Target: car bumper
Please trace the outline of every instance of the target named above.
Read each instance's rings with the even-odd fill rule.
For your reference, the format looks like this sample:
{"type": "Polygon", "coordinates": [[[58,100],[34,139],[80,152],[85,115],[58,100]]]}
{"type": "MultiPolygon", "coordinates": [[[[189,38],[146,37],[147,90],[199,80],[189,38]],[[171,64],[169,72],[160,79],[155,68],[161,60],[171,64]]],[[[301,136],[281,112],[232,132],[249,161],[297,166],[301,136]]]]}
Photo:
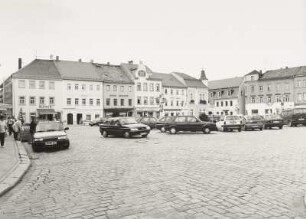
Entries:
{"type": "Polygon", "coordinates": [[[245,128],[254,128],[252,129],[259,128],[257,129],[263,128],[263,124],[245,124],[245,128]]]}
{"type": "Polygon", "coordinates": [[[226,128],[238,129],[242,127],[242,124],[226,124],[221,127],[226,128]]]}
{"type": "Polygon", "coordinates": [[[137,135],[148,135],[150,132],[150,130],[140,130],[136,131],[130,131],[130,135],[132,136],[137,135]]]}
{"type": "Polygon", "coordinates": [[[63,140],[52,141],[50,144],[51,141],[34,141],[32,144],[33,147],[40,150],[47,149],[60,149],[69,147],[70,143],[70,141],[65,139],[61,139],[63,140]]]}

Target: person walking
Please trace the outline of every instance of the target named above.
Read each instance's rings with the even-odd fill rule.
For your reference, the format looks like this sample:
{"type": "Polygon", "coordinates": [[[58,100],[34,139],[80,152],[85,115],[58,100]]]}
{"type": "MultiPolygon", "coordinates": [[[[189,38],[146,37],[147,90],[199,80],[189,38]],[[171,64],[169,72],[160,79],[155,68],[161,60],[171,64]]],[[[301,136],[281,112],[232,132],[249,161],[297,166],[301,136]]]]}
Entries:
{"type": "Polygon", "coordinates": [[[14,121],[12,117],[9,117],[7,123],[8,131],[10,136],[13,132],[13,128],[12,127],[14,123],[14,121]]]}
{"type": "Polygon", "coordinates": [[[6,132],[7,128],[6,121],[5,123],[4,118],[1,114],[0,119],[0,137],[1,147],[4,147],[5,137],[6,132]]]}
{"type": "Polygon", "coordinates": [[[33,136],[36,130],[36,125],[37,125],[35,117],[30,118],[32,119],[30,124],[30,128],[31,142],[33,141],[33,136]]]}
{"type": "Polygon", "coordinates": [[[20,120],[18,118],[13,125],[14,135],[14,139],[16,140],[20,140],[20,133],[22,125],[20,120]]]}

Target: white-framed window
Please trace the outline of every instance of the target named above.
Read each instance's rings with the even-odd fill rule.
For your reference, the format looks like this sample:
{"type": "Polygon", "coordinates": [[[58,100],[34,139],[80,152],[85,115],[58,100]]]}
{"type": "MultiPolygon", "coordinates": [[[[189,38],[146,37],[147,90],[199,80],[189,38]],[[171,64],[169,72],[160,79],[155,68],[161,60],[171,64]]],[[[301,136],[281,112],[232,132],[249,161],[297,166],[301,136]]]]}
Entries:
{"type": "Polygon", "coordinates": [[[53,97],[49,97],[49,105],[54,105],[55,103],[55,98],[53,97]]]}
{"type": "Polygon", "coordinates": [[[96,85],[96,90],[99,91],[100,91],[100,85],[96,85]]]}
{"type": "Polygon", "coordinates": [[[113,85],[113,91],[117,91],[117,85],[113,85]]]}
{"type": "Polygon", "coordinates": [[[49,81],[49,89],[54,90],[55,88],[55,82],[51,81],[49,81]]]}
{"type": "Polygon", "coordinates": [[[263,97],[261,95],[259,98],[259,103],[263,103],[263,97]]]}
{"type": "Polygon", "coordinates": [[[132,86],[129,86],[128,89],[129,92],[133,91],[132,90],[132,86]]]}
{"type": "Polygon", "coordinates": [[[120,99],[120,105],[123,106],[124,106],[124,99],[120,99]]]}
{"type": "Polygon", "coordinates": [[[251,103],[255,103],[255,97],[251,97],[251,103]]]}
{"type": "Polygon", "coordinates": [[[160,84],[158,83],[156,83],[156,91],[159,92],[160,92],[160,84]]]}
{"type": "Polygon", "coordinates": [[[95,119],[99,119],[100,118],[100,114],[95,114],[95,119]]]}
{"type": "Polygon", "coordinates": [[[290,85],[291,84],[287,83],[285,85],[285,91],[289,91],[290,89],[290,85]]]}
{"type": "Polygon", "coordinates": [[[259,91],[262,92],[263,92],[263,86],[261,84],[259,87],[259,91]]]}
{"type": "Polygon", "coordinates": [[[218,97],[221,97],[222,93],[221,91],[218,91],[218,97]]]}
{"type": "Polygon", "coordinates": [[[45,103],[45,97],[39,97],[39,104],[44,105],[45,103]]]}
{"type": "Polygon", "coordinates": [[[141,97],[139,95],[137,98],[137,105],[141,105],[141,97]]]}
{"type": "Polygon", "coordinates": [[[304,98],[303,101],[306,102],[306,93],[303,93],[304,98]]]}
{"type": "Polygon", "coordinates": [[[143,105],[144,103],[144,105],[148,105],[148,97],[144,97],[143,105]]]}
{"type": "Polygon", "coordinates": [[[219,103],[220,102],[216,101],[216,107],[219,107],[219,103]]]}
{"type": "Polygon", "coordinates": [[[146,76],[146,72],[142,70],[141,69],[138,73],[139,77],[145,77],[146,76]]]}
{"type": "Polygon", "coordinates": [[[233,106],[233,101],[230,101],[230,106],[233,106]]]}
{"type": "Polygon", "coordinates": [[[228,96],[231,96],[232,95],[232,91],[230,90],[228,90],[227,93],[228,96]]]}
{"type": "Polygon", "coordinates": [[[45,89],[45,81],[39,81],[39,89],[45,89]]]}
{"type": "Polygon", "coordinates": [[[255,86],[253,84],[251,87],[251,92],[253,93],[255,90],[255,86]]]}
{"type": "Polygon", "coordinates": [[[170,89],[170,94],[173,95],[173,89],[170,89]]]}
{"type": "Polygon", "coordinates": [[[93,91],[93,85],[91,83],[89,86],[89,90],[92,91],[93,91]]]}
{"type": "Polygon", "coordinates": [[[110,98],[106,98],[106,106],[110,106],[110,98]]]}
{"type": "Polygon", "coordinates": [[[78,84],[75,84],[75,90],[78,90],[79,86],[78,84]]]}
{"type": "Polygon", "coordinates": [[[167,88],[165,89],[164,90],[165,94],[169,93],[168,92],[167,88]]]}
{"type": "Polygon", "coordinates": [[[106,85],[106,91],[110,91],[110,85],[106,85]]]}
{"type": "Polygon", "coordinates": [[[21,88],[25,88],[25,80],[18,80],[18,87],[21,88]]]}
{"type": "Polygon", "coordinates": [[[82,90],[85,91],[86,89],[86,84],[82,84],[82,90]]]}
{"type": "Polygon", "coordinates": [[[267,98],[267,102],[270,103],[272,102],[272,100],[271,96],[268,96],[267,98]]]}
{"type": "Polygon", "coordinates": [[[113,105],[116,106],[117,106],[118,101],[115,97],[115,99],[113,99],[113,105]]]}
{"type": "Polygon", "coordinates": [[[276,87],[276,91],[281,91],[281,84],[277,84],[276,87]]]}
{"type": "Polygon", "coordinates": [[[182,89],[182,95],[185,95],[184,89],[182,89]]]}
{"type": "Polygon", "coordinates": [[[281,96],[276,96],[276,102],[282,102],[282,100],[281,96]]]}
{"type": "Polygon", "coordinates": [[[67,90],[71,90],[71,83],[68,83],[67,86],[67,90]]]}
{"type": "Polygon", "coordinates": [[[154,84],[152,83],[150,83],[150,91],[154,91],[154,84]]]}
{"type": "Polygon", "coordinates": [[[85,107],[86,103],[86,98],[83,98],[82,101],[82,105],[84,105],[85,107]]]}
{"type": "Polygon", "coordinates": [[[86,120],[91,121],[91,114],[86,114],[86,120]]]}
{"type": "Polygon", "coordinates": [[[132,99],[128,99],[128,102],[129,106],[132,106],[132,99]]]}
{"type": "Polygon", "coordinates": [[[79,104],[79,98],[75,98],[75,105],[78,106],[79,104]]]}
{"type": "Polygon", "coordinates": [[[137,91],[141,91],[141,83],[139,82],[137,82],[137,91]]]}
{"type": "Polygon", "coordinates": [[[92,106],[93,106],[93,99],[90,98],[89,101],[89,105],[92,106]]]}
{"type": "Polygon", "coordinates": [[[96,99],[96,105],[99,106],[100,106],[100,99],[96,99]]]}
{"type": "Polygon", "coordinates": [[[176,95],[179,95],[179,90],[177,88],[176,93],[176,95]]]}
{"type": "Polygon", "coordinates": [[[25,96],[19,96],[19,105],[25,105],[25,96]]]}
{"type": "Polygon", "coordinates": [[[289,95],[285,95],[283,101],[285,102],[289,102],[290,100],[290,96],[289,95]]]}
{"type": "Polygon", "coordinates": [[[171,106],[173,106],[174,101],[172,99],[170,102],[171,106]]]}
{"type": "Polygon", "coordinates": [[[144,82],[143,85],[143,91],[148,91],[148,86],[146,82],[144,82]]]}
{"type": "Polygon", "coordinates": [[[36,81],[34,80],[30,80],[29,83],[29,89],[36,89],[36,81]]]}
{"type": "Polygon", "coordinates": [[[35,99],[37,99],[33,96],[30,96],[29,101],[30,106],[31,105],[35,105],[36,104],[35,101],[36,103],[35,99]]]}
{"type": "Polygon", "coordinates": [[[71,105],[71,98],[67,98],[66,101],[67,105],[71,105]]]}
{"type": "Polygon", "coordinates": [[[154,105],[154,97],[150,97],[150,105],[154,105]]]}
{"type": "Polygon", "coordinates": [[[120,86],[120,92],[124,92],[124,86],[120,86]]]}
{"type": "Polygon", "coordinates": [[[267,87],[267,91],[270,92],[272,91],[272,87],[271,84],[268,84],[267,87]]]}
{"type": "Polygon", "coordinates": [[[303,100],[303,94],[302,93],[298,93],[297,98],[298,102],[302,102],[303,100]]]}
{"type": "Polygon", "coordinates": [[[253,76],[251,76],[251,81],[254,81],[255,77],[253,76]]]}
{"type": "Polygon", "coordinates": [[[302,87],[302,80],[298,80],[297,83],[297,87],[302,87]]]}

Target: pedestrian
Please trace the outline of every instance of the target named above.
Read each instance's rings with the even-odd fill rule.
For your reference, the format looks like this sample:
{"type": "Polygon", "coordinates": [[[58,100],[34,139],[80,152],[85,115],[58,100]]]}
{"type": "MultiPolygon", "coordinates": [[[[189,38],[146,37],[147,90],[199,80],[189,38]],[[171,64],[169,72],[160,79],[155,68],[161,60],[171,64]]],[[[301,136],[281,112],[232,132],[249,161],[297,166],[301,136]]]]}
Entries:
{"type": "Polygon", "coordinates": [[[0,135],[1,147],[4,147],[5,135],[6,135],[7,125],[5,121],[4,122],[4,118],[1,114],[0,119],[0,135]]]}
{"type": "Polygon", "coordinates": [[[31,141],[32,143],[34,132],[35,134],[36,129],[36,125],[37,125],[35,117],[31,117],[31,120],[32,118],[30,125],[30,129],[31,141]]]}
{"type": "Polygon", "coordinates": [[[20,133],[22,125],[20,120],[18,118],[13,125],[14,135],[14,139],[16,140],[20,140],[20,133]]]}
{"type": "Polygon", "coordinates": [[[8,117],[7,125],[9,134],[10,136],[13,132],[13,128],[12,127],[14,123],[14,121],[12,117],[8,117]]]}

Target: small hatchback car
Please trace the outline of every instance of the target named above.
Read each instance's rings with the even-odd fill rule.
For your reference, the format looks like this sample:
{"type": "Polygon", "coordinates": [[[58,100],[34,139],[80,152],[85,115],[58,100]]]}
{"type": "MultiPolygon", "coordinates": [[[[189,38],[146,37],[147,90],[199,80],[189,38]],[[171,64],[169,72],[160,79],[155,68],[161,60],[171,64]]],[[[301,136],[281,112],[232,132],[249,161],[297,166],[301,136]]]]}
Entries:
{"type": "Polygon", "coordinates": [[[51,149],[49,148],[56,149],[68,149],[70,144],[67,134],[67,133],[64,131],[69,129],[67,126],[65,129],[62,123],[58,121],[39,121],[36,127],[36,131],[33,136],[32,145],[33,151],[38,152],[36,151],[41,151],[44,149],[51,149]]]}
{"type": "Polygon", "coordinates": [[[244,124],[244,129],[245,131],[249,130],[253,130],[258,129],[261,131],[263,130],[264,124],[264,118],[262,116],[258,115],[255,115],[251,116],[245,116],[245,118],[243,122],[244,124]]]}
{"type": "Polygon", "coordinates": [[[283,124],[284,122],[282,118],[278,115],[266,115],[264,118],[264,128],[266,129],[270,129],[274,127],[279,127],[277,128],[281,129],[283,128],[283,124]]]}
{"type": "Polygon", "coordinates": [[[208,134],[212,131],[216,131],[216,127],[214,123],[210,122],[205,122],[193,116],[173,116],[166,122],[165,127],[165,131],[169,131],[171,135],[172,134],[176,134],[177,132],[184,131],[190,131],[192,132],[201,131],[206,134],[208,134]]]}
{"type": "Polygon", "coordinates": [[[121,136],[123,136],[127,138],[131,137],[135,135],[139,135],[142,137],[147,137],[150,132],[150,127],[144,124],[140,123],[138,123],[134,117],[112,117],[114,118],[110,118],[105,122],[99,125],[100,129],[100,133],[101,133],[103,137],[108,137],[108,135],[121,136]]]}
{"type": "Polygon", "coordinates": [[[222,116],[218,122],[216,124],[218,130],[221,131],[225,131],[223,132],[237,130],[240,132],[241,132],[243,126],[241,117],[234,115],[224,115],[226,116],[222,116]]]}

